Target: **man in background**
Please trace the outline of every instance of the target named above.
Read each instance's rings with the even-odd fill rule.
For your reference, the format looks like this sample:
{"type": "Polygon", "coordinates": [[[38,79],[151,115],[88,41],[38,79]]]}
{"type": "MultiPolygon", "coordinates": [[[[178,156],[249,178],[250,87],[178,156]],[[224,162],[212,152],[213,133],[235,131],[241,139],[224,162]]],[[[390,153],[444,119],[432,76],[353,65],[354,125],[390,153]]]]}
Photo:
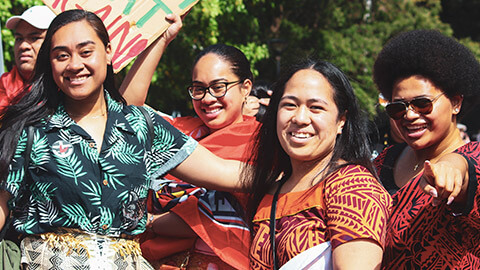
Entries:
{"type": "Polygon", "coordinates": [[[13,16],[8,19],[5,26],[14,32],[15,41],[14,46],[14,55],[15,65],[10,72],[4,73],[0,78],[0,115],[5,111],[6,107],[12,104],[18,96],[19,99],[25,94],[24,87],[30,80],[34,70],[38,52],[44,40],[46,32],[55,15],[47,6],[33,6],[25,11],[19,16],[13,16]]]}

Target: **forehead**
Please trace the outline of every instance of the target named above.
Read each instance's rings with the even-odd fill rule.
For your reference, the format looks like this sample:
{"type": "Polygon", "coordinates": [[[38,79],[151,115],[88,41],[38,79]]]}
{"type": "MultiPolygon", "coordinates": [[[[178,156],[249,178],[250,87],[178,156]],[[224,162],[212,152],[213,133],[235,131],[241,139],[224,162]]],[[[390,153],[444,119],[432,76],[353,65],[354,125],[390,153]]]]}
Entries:
{"type": "Polygon", "coordinates": [[[56,46],[74,46],[88,41],[92,41],[96,44],[102,44],[102,42],[93,28],[85,19],[81,21],[73,22],[65,25],[60,28],[53,34],[52,39],[52,48],[56,46]]]}
{"type": "Polygon", "coordinates": [[[14,30],[14,34],[17,35],[40,35],[46,33],[46,30],[36,28],[25,21],[24,20],[20,20],[14,30]]]}
{"type": "Polygon", "coordinates": [[[395,99],[403,98],[404,99],[410,98],[418,96],[428,96],[435,95],[442,92],[436,87],[431,80],[422,76],[410,76],[410,77],[398,80],[394,85],[392,93],[392,98],[395,99]]]}
{"type": "Polygon", "coordinates": [[[192,74],[192,79],[195,81],[201,81],[206,83],[210,82],[214,80],[232,78],[230,77],[235,76],[231,68],[231,63],[220,56],[216,54],[212,53],[208,53],[200,58],[195,65],[192,74]]]}
{"type": "Polygon", "coordinates": [[[322,74],[315,70],[311,69],[302,69],[304,70],[297,71],[287,82],[285,86],[285,91],[284,95],[300,95],[313,98],[323,97],[323,99],[333,99],[333,92],[334,90],[331,85],[328,81],[322,74]]]}

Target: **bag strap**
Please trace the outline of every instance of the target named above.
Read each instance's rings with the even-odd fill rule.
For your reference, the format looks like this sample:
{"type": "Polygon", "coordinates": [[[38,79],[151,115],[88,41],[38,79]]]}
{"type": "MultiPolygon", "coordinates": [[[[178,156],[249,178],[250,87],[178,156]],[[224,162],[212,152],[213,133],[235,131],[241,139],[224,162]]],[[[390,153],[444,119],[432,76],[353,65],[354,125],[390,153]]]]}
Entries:
{"type": "MultiPolygon", "coordinates": [[[[30,157],[33,143],[34,131],[34,130],[33,126],[28,126],[27,131],[27,139],[25,152],[24,163],[24,174],[26,178],[26,184],[29,185],[31,181],[28,171],[28,166],[30,161],[30,157]]],[[[0,240],[3,240],[10,226],[13,219],[10,215],[6,218],[5,224],[0,232],[0,240]]]]}
{"type": "Polygon", "coordinates": [[[273,262],[273,269],[275,270],[279,269],[278,264],[278,262],[276,254],[275,235],[276,225],[276,208],[278,197],[278,196],[283,185],[286,182],[287,178],[286,176],[279,181],[279,184],[273,197],[272,202],[270,217],[270,225],[269,223],[270,231],[270,238],[272,254],[273,262]]]}
{"type": "Polygon", "coordinates": [[[154,132],[153,122],[150,116],[150,115],[144,107],[139,107],[141,106],[137,107],[140,110],[144,116],[146,120],[147,125],[149,130],[150,137],[150,141],[151,145],[153,144],[154,132]]]}

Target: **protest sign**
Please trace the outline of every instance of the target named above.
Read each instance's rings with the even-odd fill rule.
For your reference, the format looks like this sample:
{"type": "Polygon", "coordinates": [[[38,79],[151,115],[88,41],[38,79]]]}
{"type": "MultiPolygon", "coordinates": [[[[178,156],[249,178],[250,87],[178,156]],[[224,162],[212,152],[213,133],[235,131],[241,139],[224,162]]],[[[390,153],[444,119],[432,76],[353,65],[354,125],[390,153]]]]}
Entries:
{"type": "Polygon", "coordinates": [[[114,53],[112,61],[114,71],[118,72],[140,53],[167,29],[170,24],[165,20],[165,16],[170,13],[174,13],[182,15],[190,9],[199,0],[98,0],[94,1],[82,0],[44,0],[42,1],[57,14],[70,9],[83,9],[93,12],[102,19],[109,33],[112,47],[114,53]]]}

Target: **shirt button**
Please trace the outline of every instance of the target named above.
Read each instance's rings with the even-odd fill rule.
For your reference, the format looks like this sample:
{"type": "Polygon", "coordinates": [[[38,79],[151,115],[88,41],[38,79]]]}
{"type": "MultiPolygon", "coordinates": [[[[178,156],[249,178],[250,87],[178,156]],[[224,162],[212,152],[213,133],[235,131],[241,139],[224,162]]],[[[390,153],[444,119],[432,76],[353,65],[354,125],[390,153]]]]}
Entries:
{"type": "Polygon", "coordinates": [[[95,143],[94,142],[90,142],[92,143],[89,143],[89,147],[94,148],[95,147],[95,143]]]}
{"type": "Polygon", "coordinates": [[[107,230],[109,226],[107,224],[103,224],[105,225],[102,225],[102,229],[105,230],[107,230]]]}
{"type": "Polygon", "coordinates": [[[103,180],[103,185],[106,186],[108,185],[108,181],[106,180],[107,179],[103,180]]]}

